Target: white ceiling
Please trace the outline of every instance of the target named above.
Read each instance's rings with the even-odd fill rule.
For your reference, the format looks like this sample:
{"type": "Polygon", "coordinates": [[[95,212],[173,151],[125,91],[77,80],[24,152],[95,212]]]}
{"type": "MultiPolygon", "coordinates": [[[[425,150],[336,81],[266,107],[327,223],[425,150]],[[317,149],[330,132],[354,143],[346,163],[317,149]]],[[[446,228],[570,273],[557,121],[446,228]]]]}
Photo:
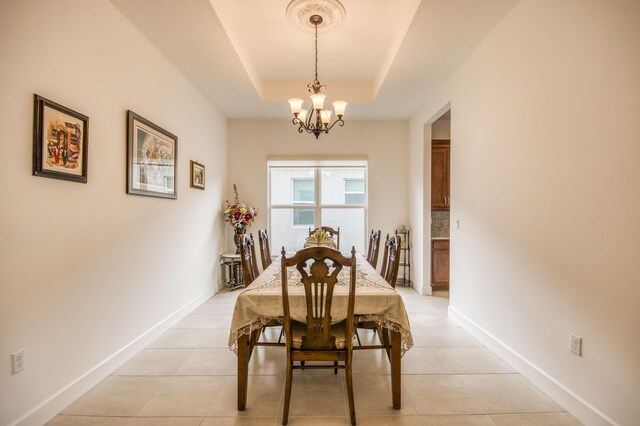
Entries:
{"type": "MultiPolygon", "coordinates": [[[[406,119],[421,106],[429,95],[473,50],[519,0],[342,0],[346,10],[346,20],[339,29],[319,35],[319,80],[328,86],[325,92],[329,101],[341,98],[349,102],[345,118],[370,119],[406,119]]],[[[313,35],[291,27],[285,16],[287,0],[110,0],[224,115],[230,118],[289,118],[290,112],[286,99],[293,97],[307,99],[306,84],[313,79],[313,35]]]]}

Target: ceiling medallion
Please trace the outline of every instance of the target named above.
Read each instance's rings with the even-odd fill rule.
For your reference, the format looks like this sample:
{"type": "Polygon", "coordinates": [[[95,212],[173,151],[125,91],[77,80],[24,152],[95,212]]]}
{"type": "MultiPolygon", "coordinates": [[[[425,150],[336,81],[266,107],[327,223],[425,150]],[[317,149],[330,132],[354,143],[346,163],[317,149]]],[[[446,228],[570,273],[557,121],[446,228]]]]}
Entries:
{"type": "Polygon", "coordinates": [[[325,33],[336,29],[340,27],[345,19],[346,13],[345,9],[341,2],[337,0],[292,0],[287,7],[286,14],[289,23],[297,29],[304,31],[315,31],[315,26],[309,19],[315,15],[321,16],[322,20],[317,27],[319,33],[325,33]]]}
{"type": "MultiPolygon", "coordinates": [[[[337,119],[331,124],[331,116],[333,111],[324,108],[324,102],[326,95],[321,93],[322,89],[326,89],[326,85],[321,84],[318,78],[318,31],[326,23],[322,15],[313,13],[308,18],[308,23],[313,27],[315,35],[315,79],[308,85],[312,106],[309,110],[303,107],[303,99],[293,98],[288,101],[294,116],[292,123],[299,126],[298,133],[312,133],[318,140],[320,133],[328,133],[337,124],[344,126],[343,118],[347,102],[343,101],[334,101],[333,106],[337,119]]],[[[318,11],[326,4],[339,5],[342,11],[340,24],[344,18],[344,7],[336,0],[323,0],[319,1],[299,0],[293,0],[287,9],[287,14],[290,18],[291,6],[300,7],[300,13],[296,13],[296,17],[305,16],[310,11],[318,11]]],[[[332,29],[328,24],[325,28],[332,29]]],[[[332,23],[338,23],[335,19],[332,23]]],[[[331,16],[337,17],[335,13],[331,16]]]]}

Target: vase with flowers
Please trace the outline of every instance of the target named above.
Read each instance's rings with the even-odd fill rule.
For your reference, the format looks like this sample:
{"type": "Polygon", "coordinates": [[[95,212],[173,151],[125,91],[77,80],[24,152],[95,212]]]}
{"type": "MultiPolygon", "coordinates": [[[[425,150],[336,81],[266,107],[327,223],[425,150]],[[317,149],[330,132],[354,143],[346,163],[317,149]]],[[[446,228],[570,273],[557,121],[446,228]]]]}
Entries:
{"type": "Polygon", "coordinates": [[[236,254],[240,254],[240,244],[242,236],[246,233],[246,229],[251,226],[251,224],[257,215],[258,209],[247,205],[239,199],[237,187],[234,183],[233,187],[234,191],[234,202],[230,203],[227,199],[224,214],[225,220],[234,228],[234,240],[236,247],[236,254]]]}

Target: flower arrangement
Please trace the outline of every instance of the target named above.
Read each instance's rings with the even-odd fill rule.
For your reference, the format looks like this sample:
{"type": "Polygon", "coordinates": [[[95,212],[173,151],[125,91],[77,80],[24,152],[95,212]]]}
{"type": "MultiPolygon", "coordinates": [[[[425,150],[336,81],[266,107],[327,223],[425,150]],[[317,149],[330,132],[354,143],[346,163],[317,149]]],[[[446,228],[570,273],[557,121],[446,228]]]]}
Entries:
{"type": "Polygon", "coordinates": [[[257,208],[255,208],[248,206],[239,200],[237,187],[234,183],[233,187],[234,191],[234,202],[232,205],[227,199],[224,214],[225,219],[234,229],[235,233],[240,233],[246,230],[251,224],[257,215],[257,208]]]}

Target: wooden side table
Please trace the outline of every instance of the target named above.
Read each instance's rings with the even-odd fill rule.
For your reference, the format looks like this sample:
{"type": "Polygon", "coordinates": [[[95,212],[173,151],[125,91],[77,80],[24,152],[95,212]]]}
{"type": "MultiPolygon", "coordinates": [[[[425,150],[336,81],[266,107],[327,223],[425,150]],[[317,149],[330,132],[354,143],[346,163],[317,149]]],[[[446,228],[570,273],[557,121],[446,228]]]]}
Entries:
{"type": "Polygon", "coordinates": [[[240,287],[244,287],[244,285],[240,255],[231,252],[229,253],[222,253],[220,260],[220,264],[226,266],[226,271],[225,276],[226,280],[226,284],[229,289],[235,289],[240,287]]]}

